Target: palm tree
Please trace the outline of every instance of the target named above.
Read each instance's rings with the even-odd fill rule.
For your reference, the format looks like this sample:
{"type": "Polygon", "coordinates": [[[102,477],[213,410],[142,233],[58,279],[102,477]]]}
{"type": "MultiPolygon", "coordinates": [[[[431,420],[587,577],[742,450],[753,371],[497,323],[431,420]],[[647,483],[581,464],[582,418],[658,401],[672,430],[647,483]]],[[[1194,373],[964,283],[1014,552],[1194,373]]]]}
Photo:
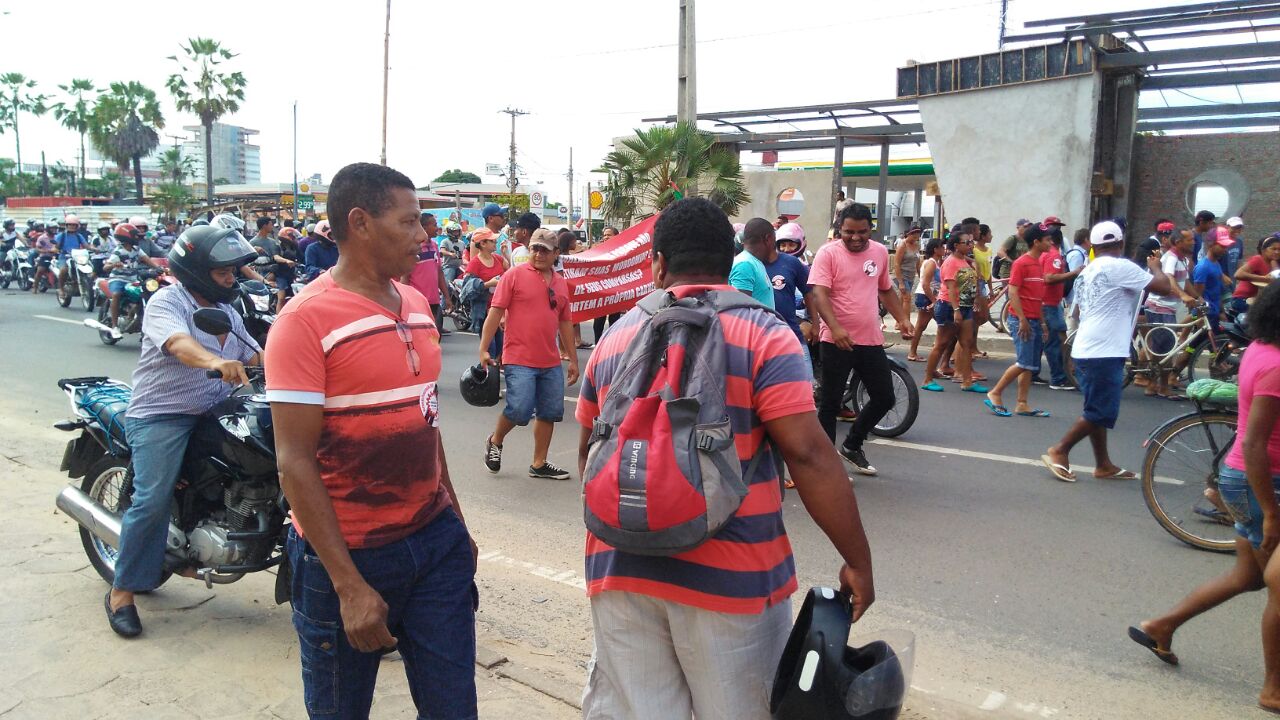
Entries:
{"type": "Polygon", "coordinates": [[[633,218],[643,219],[666,207],[682,193],[693,195],[705,187],[705,196],[729,215],[735,215],[742,205],[750,201],[737,155],[733,150],[716,143],[712,134],[687,123],[678,123],[673,126],[658,126],[636,131],[635,136],[621,140],[621,146],[606,157],[601,170],[609,175],[606,191],[605,216],[629,226],[633,218]]]}
{"type": "Polygon", "coordinates": [[[142,178],[140,162],[142,157],[151,154],[159,145],[158,130],[164,128],[164,120],[154,91],[135,81],[110,83],[109,91],[101,96],[93,112],[89,133],[91,143],[101,152],[126,170],[132,160],[135,185],[135,192],[138,204],[143,204],[142,178]]]}
{"type": "Polygon", "coordinates": [[[32,92],[36,86],[36,81],[28,79],[20,73],[7,73],[0,76],[0,83],[5,89],[4,101],[8,108],[3,118],[4,125],[14,130],[16,159],[19,172],[19,195],[24,192],[18,120],[20,112],[27,112],[38,116],[43,114],[47,109],[44,104],[45,96],[32,92]]]}
{"type": "Polygon", "coordinates": [[[205,151],[206,201],[212,206],[214,184],[212,154],[212,125],[224,115],[238,111],[240,102],[244,100],[245,77],[239,72],[226,73],[219,66],[237,56],[210,38],[192,38],[182,48],[185,57],[169,56],[179,66],[179,71],[168,78],[165,86],[173,96],[178,110],[193,113],[199,117],[204,130],[205,151]]]}
{"type": "Polygon", "coordinates": [[[77,132],[80,138],[80,178],[82,182],[85,178],[85,137],[88,131],[92,110],[85,94],[96,92],[93,81],[84,79],[73,79],[69,85],[57,86],[69,97],[52,105],[51,108],[55,117],[65,128],[77,132]]]}
{"type": "Polygon", "coordinates": [[[151,197],[152,203],[152,208],[168,219],[176,219],[178,211],[188,207],[194,198],[190,190],[182,184],[174,182],[164,182],[153,189],[151,197]]]}
{"type": "Polygon", "coordinates": [[[183,155],[180,147],[176,146],[164,151],[159,158],[159,164],[162,174],[171,180],[172,184],[183,185],[188,177],[194,176],[195,172],[194,158],[183,155]]]}

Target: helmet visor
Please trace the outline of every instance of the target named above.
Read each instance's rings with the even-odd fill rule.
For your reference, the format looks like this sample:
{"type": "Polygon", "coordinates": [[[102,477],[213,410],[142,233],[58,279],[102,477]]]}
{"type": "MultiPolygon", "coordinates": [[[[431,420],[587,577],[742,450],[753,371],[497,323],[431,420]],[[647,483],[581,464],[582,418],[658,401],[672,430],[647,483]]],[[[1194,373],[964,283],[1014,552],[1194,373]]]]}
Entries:
{"type": "Polygon", "coordinates": [[[232,232],[213,245],[208,254],[209,267],[213,268],[244,265],[258,256],[256,251],[239,232],[232,232]]]}
{"type": "Polygon", "coordinates": [[[884,630],[853,641],[854,647],[846,648],[846,664],[858,671],[847,688],[842,689],[846,710],[854,717],[862,717],[876,711],[898,708],[902,706],[909,688],[914,664],[914,634],[905,630],[884,630]]]}

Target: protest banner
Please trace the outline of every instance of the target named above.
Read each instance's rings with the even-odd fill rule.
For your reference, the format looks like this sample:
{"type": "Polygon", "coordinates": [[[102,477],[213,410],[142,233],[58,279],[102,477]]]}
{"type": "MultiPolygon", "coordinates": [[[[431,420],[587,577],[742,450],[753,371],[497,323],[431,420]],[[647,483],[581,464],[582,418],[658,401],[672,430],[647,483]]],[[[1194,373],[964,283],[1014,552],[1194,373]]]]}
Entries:
{"type": "Polygon", "coordinates": [[[565,278],[569,287],[572,319],[574,323],[584,322],[598,317],[627,311],[640,299],[653,290],[651,265],[652,233],[657,219],[655,215],[625,230],[615,237],[578,254],[561,256],[565,278]]]}

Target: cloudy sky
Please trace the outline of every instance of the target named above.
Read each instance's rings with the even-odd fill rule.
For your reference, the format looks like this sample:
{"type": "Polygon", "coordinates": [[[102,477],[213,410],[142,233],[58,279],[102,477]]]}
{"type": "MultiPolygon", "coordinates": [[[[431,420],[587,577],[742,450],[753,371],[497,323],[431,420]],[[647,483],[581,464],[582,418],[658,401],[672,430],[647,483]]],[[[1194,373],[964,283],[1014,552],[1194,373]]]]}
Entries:
{"type": "MultiPolygon", "coordinates": [[[[561,195],[572,146],[578,174],[598,166],[612,139],[641,125],[640,119],[674,112],[678,0],[560,0],[556,2],[392,0],[388,161],[422,185],[453,166],[483,174],[486,163],[507,163],[510,119],[498,111],[510,105],[531,112],[517,121],[518,160],[532,180],[546,183],[554,197],[561,195]]],[[[379,0],[287,2],[224,0],[217,2],[134,0],[124,3],[77,0],[0,0],[0,72],[23,72],[51,94],[73,78],[88,78],[103,86],[114,80],[139,80],[160,93],[169,135],[197,120],[176,111],[162,85],[174,66],[168,59],[188,36],[211,36],[239,54],[232,65],[248,76],[247,98],[240,112],[225,121],[260,130],[263,181],[288,182],[292,176],[292,103],[298,100],[298,170],[301,177],[319,171],[327,178],[346,163],[379,158],[385,4],[379,0]]],[[[698,0],[698,105],[704,111],[889,98],[894,94],[894,70],[908,59],[926,61],[988,52],[996,48],[999,0],[927,0],[884,2],[698,0]]],[[[24,161],[39,161],[39,151],[70,164],[76,157],[78,138],[48,118],[21,117],[24,161]]],[[[1009,33],[1019,32],[1026,20],[1113,9],[1119,0],[1010,0],[1009,33]]],[[[13,134],[0,135],[0,156],[13,157],[13,134]]],[[[1169,3],[1159,0],[1126,0],[1123,7],[1151,7],[1169,3]]],[[[1169,104],[1187,104],[1190,98],[1169,97],[1169,104]]],[[[1219,99],[1237,101],[1234,90],[1219,99]]]]}

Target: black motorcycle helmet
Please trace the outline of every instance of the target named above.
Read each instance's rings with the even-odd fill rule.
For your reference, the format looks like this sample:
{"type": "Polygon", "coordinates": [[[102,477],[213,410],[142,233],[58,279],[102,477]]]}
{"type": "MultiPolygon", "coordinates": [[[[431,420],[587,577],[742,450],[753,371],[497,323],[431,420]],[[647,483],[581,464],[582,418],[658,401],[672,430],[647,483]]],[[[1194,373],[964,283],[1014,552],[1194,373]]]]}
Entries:
{"type": "Polygon", "coordinates": [[[238,267],[246,264],[257,257],[257,253],[237,230],[212,226],[196,226],[188,229],[179,237],[168,254],[169,268],[182,284],[210,302],[223,303],[230,302],[239,292],[236,286],[226,288],[214,282],[210,275],[212,270],[227,267],[238,267]]]}
{"type": "Polygon", "coordinates": [[[464,369],[460,381],[460,391],[463,398],[468,404],[479,407],[491,407],[498,404],[500,392],[500,378],[496,368],[488,368],[478,364],[464,369]]]}
{"type": "Polygon", "coordinates": [[[889,644],[881,640],[856,648],[847,647],[852,620],[849,599],[829,588],[810,588],[786,645],[774,681],[770,705],[774,720],[893,720],[898,717],[905,699],[911,662],[909,640],[901,651],[907,653],[905,662],[889,644]]]}

